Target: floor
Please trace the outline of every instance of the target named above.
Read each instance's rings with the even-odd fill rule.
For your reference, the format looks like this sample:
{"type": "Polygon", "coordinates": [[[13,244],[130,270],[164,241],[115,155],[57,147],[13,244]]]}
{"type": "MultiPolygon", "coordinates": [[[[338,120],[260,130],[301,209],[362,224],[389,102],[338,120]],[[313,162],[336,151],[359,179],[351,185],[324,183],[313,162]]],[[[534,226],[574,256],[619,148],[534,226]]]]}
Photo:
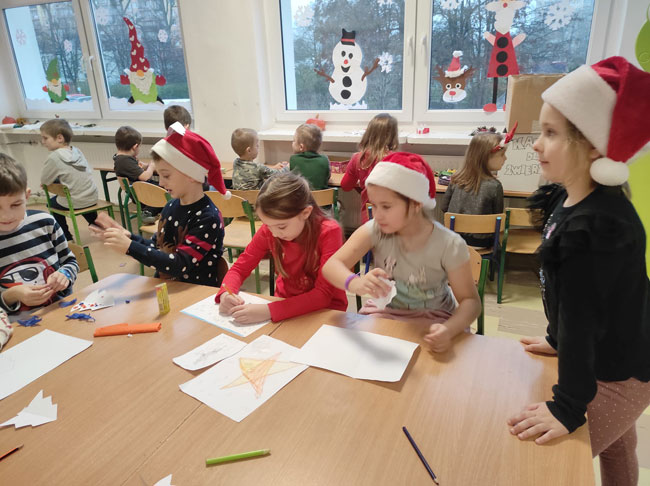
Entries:
{"type": "MultiPolygon", "coordinates": [[[[540,295],[536,264],[534,257],[513,255],[508,258],[502,303],[496,304],[496,282],[487,282],[485,299],[485,335],[517,339],[523,336],[544,335],[546,326],[546,320],[540,295]]],[[[81,218],[80,229],[82,241],[89,246],[100,279],[115,273],[139,273],[140,269],[139,264],[130,257],[105,249],[100,241],[89,232],[87,224],[81,218]]],[[[649,407],[637,422],[638,440],[637,452],[640,466],[640,474],[639,485],[650,485],[650,409],[649,407]]],[[[262,294],[269,294],[268,264],[261,266],[262,282],[262,294]]],[[[76,284],[76,288],[82,288],[92,283],[89,272],[80,274],[76,284]]],[[[250,277],[243,285],[243,290],[255,292],[254,278],[250,277]]],[[[356,303],[353,295],[349,295],[349,312],[356,312],[356,303]]],[[[594,459],[594,468],[597,480],[595,484],[600,485],[598,459],[594,459]]],[[[145,275],[153,276],[153,271],[145,267],[145,275]]],[[[30,209],[46,209],[41,206],[31,206],[30,209]]]]}

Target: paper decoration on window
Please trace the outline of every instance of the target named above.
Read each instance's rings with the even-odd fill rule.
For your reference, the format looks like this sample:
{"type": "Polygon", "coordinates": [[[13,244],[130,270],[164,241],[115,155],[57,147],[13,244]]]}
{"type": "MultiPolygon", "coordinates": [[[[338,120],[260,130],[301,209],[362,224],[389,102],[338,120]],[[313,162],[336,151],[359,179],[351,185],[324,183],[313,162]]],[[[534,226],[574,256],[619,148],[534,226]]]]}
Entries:
{"type": "Polygon", "coordinates": [[[379,65],[381,68],[381,72],[385,72],[387,73],[391,72],[392,68],[393,60],[393,56],[387,52],[384,52],[380,55],[379,60],[379,65]]]}
{"type": "Polygon", "coordinates": [[[489,78],[494,78],[493,83],[493,96],[492,103],[484,105],[483,109],[487,112],[495,112],[497,109],[496,103],[498,82],[498,77],[507,77],[511,75],[519,74],[515,51],[515,47],[525,40],[526,34],[520,33],[512,40],[510,32],[516,11],[525,7],[525,1],[494,1],[486,4],[486,10],[495,12],[495,33],[484,32],[485,39],[493,46],[487,76],[489,78]]]}
{"type": "Polygon", "coordinates": [[[67,94],[70,88],[68,84],[62,84],[58,68],[58,61],[56,58],[51,60],[46,71],[47,85],[42,88],[49,95],[51,103],[61,103],[64,101],[68,101],[67,94]]]}
{"type": "Polygon", "coordinates": [[[104,26],[108,24],[110,20],[110,15],[108,9],[104,7],[100,7],[95,10],[95,20],[97,24],[104,26]]]}
{"type": "Polygon", "coordinates": [[[65,39],[63,44],[65,52],[69,54],[72,50],[73,46],[71,41],[67,39],[65,39]]]}
{"type": "Polygon", "coordinates": [[[436,65],[438,76],[432,78],[441,84],[443,90],[443,94],[442,98],[444,102],[451,103],[456,103],[461,101],[466,98],[467,94],[465,88],[467,81],[471,78],[475,71],[473,67],[469,68],[465,65],[461,67],[460,58],[463,54],[462,51],[454,51],[452,55],[452,60],[447,70],[443,70],[441,66],[436,65]]]}
{"type": "Polygon", "coordinates": [[[460,0],[442,0],[441,3],[441,7],[446,10],[453,10],[457,8],[460,4],[460,0]]]}
{"type": "Polygon", "coordinates": [[[25,33],[22,29],[17,29],[15,32],[15,38],[18,44],[24,46],[27,42],[27,37],[25,33]]]}
{"type": "Polygon", "coordinates": [[[575,7],[571,5],[570,0],[564,0],[559,3],[549,6],[544,22],[550,29],[554,31],[566,26],[570,23],[572,16],[575,11],[575,7]]]}
{"type": "Polygon", "coordinates": [[[635,55],[642,69],[649,73],[650,71],[650,5],[649,4],[646,14],[646,21],[639,32],[636,40],[635,49],[635,55]]]}
{"type": "Polygon", "coordinates": [[[377,0],[377,3],[381,6],[385,5],[388,6],[392,5],[392,0],[377,0]]]}
{"type": "Polygon", "coordinates": [[[132,22],[128,18],[123,17],[124,22],[127,23],[129,39],[131,43],[131,52],[130,50],[131,62],[129,68],[124,70],[125,74],[120,75],[120,83],[126,85],[130,85],[131,93],[128,103],[132,104],[138,101],[145,103],[152,103],[157,102],[164,104],[163,100],[158,95],[158,86],[163,86],[166,82],[165,76],[160,75],[156,75],[144,53],[144,47],[140,42],[137,36],[137,32],[132,22]]]}
{"type": "Polygon", "coordinates": [[[329,93],[337,103],[330,103],[330,110],[367,109],[366,102],[360,103],[367,89],[367,76],[373,72],[379,65],[379,58],[375,58],[370,69],[361,68],[362,50],[355,40],[356,31],[349,32],[342,28],[342,37],[340,42],[336,44],[332,56],[334,68],[332,76],[326,75],[322,69],[315,69],[316,73],[329,81],[329,93]]]}
{"type": "Polygon", "coordinates": [[[313,20],[314,12],[312,8],[308,5],[303,5],[298,8],[294,16],[294,21],[296,26],[303,27],[307,27],[311,25],[313,20]]]}
{"type": "Polygon", "coordinates": [[[158,40],[162,43],[166,43],[168,39],[168,35],[166,31],[162,29],[161,28],[158,32],[158,40]]]}

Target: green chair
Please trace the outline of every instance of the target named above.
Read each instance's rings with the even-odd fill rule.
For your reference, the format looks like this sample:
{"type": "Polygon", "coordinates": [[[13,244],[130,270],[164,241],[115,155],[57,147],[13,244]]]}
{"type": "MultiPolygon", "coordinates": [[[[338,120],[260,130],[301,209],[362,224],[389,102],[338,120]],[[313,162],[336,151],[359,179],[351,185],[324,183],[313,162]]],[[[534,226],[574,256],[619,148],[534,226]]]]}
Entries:
{"type": "Polygon", "coordinates": [[[79,267],[79,273],[89,270],[93,283],[97,283],[98,279],[92,257],[90,251],[89,247],[86,245],[82,246],[68,241],[68,246],[69,248],[75,256],[79,267]]]}
{"type": "MultiPolygon", "coordinates": [[[[154,184],[141,181],[135,181],[130,187],[130,194],[136,204],[136,213],[138,225],[138,232],[142,235],[145,233],[153,235],[157,230],[157,223],[144,225],[142,217],[142,204],[154,208],[163,208],[172,198],[166,190],[154,184]]],[[[128,231],[131,231],[130,226],[128,231]]]]}
{"type": "Polygon", "coordinates": [[[477,320],[477,334],[484,335],[484,293],[489,263],[486,259],[482,258],[478,252],[469,246],[468,248],[470,255],[470,263],[472,272],[472,276],[477,288],[481,304],[481,312],[477,320]]]}
{"type": "Polygon", "coordinates": [[[129,178],[124,177],[118,177],[117,179],[119,184],[118,195],[118,202],[122,225],[125,228],[132,232],[131,220],[137,218],[137,209],[136,212],[129,212],[129,203],[131,200],[135,201],[131,190],[129,178]]]}
{"type": "Polygon", "coordinates": [[[79,209],[75,209],[72,202],[71,196],[68,189],[65,185],[57,183],[47,185],[43,184],[42,187],[45,193],[48,210],[52,214],[56,213],[68,217],[72,221],[75,239],[78,244],[82,244],[77,223],[76,216],[81,216],[89,213],[103,210],[107,210],[111,218],[114,218],[114,215],[112,203],[102,200],[98,200],[96,204],[90,207],[79,209]],[[63,209],[51,208],[50,193],[67,199],[68,209],[63,209]]]}

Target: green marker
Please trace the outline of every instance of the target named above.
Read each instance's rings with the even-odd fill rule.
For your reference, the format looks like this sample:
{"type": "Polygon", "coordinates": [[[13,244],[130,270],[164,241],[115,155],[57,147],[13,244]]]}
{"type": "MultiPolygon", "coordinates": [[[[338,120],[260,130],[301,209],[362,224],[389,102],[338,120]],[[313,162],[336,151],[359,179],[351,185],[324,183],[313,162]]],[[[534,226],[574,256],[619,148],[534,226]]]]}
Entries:
{"type": "Polygon", "coordinates": [[[206,459],[206,466],[208,466],[222,463],[237,460],[253,457],[262,456],[270,453],[270,449],[264,449],[242,453],[236,454],[215,458],[210,459],[206,459]]]}

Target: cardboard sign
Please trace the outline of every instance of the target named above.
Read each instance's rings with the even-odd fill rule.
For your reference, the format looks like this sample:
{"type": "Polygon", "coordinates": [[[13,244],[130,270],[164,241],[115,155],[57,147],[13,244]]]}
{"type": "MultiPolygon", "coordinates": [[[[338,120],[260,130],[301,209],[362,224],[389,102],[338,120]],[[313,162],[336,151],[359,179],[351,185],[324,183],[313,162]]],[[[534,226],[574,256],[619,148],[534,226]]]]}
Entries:
{"type": "Polygon", "coordinates": [[[524,134],[522,135],[515,135],[512,140],[507,146],[507,160],[501,169],[498,173],[498,178],[502,183],[504,190],[532,192],[538,188],[541,180],[541,176],[537,153],[533,149],[533,144],[539,135],[533,134],[524,134]]]}

